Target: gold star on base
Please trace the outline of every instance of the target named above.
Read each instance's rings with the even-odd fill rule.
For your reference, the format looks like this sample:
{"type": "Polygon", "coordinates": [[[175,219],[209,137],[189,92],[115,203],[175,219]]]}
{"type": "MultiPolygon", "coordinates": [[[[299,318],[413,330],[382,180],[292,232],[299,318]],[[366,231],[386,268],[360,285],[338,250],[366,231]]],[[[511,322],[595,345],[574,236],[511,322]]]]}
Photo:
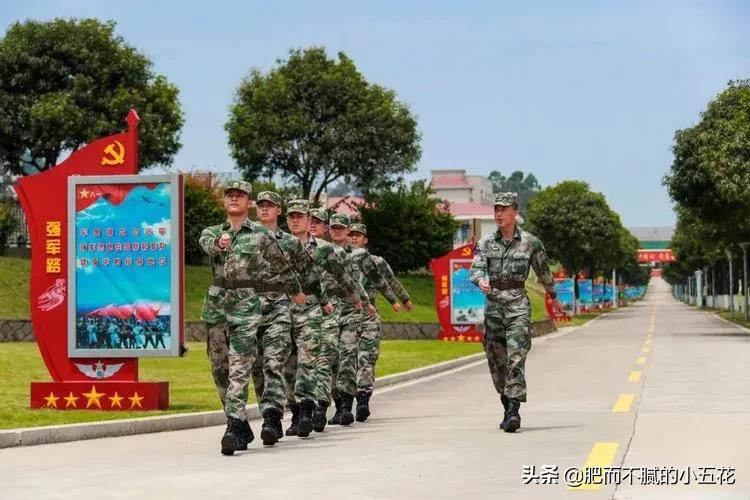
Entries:
{"type": "Polygon", "coordinates": [[[83,396],[87,398],[87,403],[86,408],[90,408],[91,406],[95,406],[100,409],[102,408],[100,398],[106,394],[104,393],[97,393],[95,388],[92,384],[92,390],[88,393],[82,393],[83,396]]]}
{"type": "Polygon", "coordinates": [[[66,402],[66,408],[72,406],[73,408],[77,408],[77,403],[76,403],[79,398],[74,396],[73,395],[72,390],[67,397],[63,397],[63,398],[66,402]]]}
{"type": "Polygon", "coordinates": [[[458,341],[463,342],[465,341],[466,337],[462,334],[458,336],[458,341]]]}
{"type": "Polygon", "coordinates": [[[49,396],[43,398],[46,402],[46,407],[52,407],[57,408],[57,402],[60,398],[55,396],[51,391],[49,396]]]}
{"type": "Polygon", "coordinates": [[[80,191],[79,190],[80,197],[83,199],[88,198],[91,192],[86,190],[85,187],[80,191]]]}
{"type": "Polygon", "coordinates": [[[117,407],[122,409],[121,402],[124,398],[125,397],[119,396],[119,395],[117,391],[116,391],[113,397],[108,397],[111,403],[110,407],[113,408],[117,407]]]}
{"type": "Polygon", "coordinates": [[[128,398],[131,402],[130,410],[131,409],[132,409],[137,406],[137,407],[142,408],[141,401],[145,398],[143,397],[138,395],[137,390],[132,397],[128,397],[128,398]]]}

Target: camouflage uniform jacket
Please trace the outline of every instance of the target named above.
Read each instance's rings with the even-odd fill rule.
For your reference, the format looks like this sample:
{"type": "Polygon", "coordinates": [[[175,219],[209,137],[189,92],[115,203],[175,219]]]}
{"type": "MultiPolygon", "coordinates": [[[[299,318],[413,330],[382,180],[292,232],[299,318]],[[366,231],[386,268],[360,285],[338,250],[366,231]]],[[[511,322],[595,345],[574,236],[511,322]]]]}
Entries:
{"type": "Polygon", "coordinates": [[[344,294],[342,297],[347,303],[355,304],[361,300],[358,292],[358,288],[352,276],[347,272],[345,261],[336,253],[334,244],[310,235],[309,236],[304,248],[310,253],[314,262],[314,272],[316,272],[324,290],[325,300],[322,297],[320,302],[325,303],[330,301],[326,288],[326,283],[339,285],[336,287],[330,287],[333,293],[337,291],[344,294]]]}
{"type": "MultiPolygon", "coordinates": [[[[198,242],[211,259],[211,266],[214,279],[223,279],[247,281],[254,283],[267,283],[271,277],[281,276],[280,285],[286,293],[293,295],[301,292],[301,286],[276,240],[264,227],[246,218],[237,231],[232,230],[229,222],[209,227],[203,230],[198,242]],[[225,251],[218,247],[218,240],[226,232],[232,237],[230,245],[225,251]]],[[[202,313],[204,321],[212,323],[224,321],[224,312],[208,306],[202,313]]],[[[209,287],[206,304],[217,304],[217,295],[223,295],[223,288],[213,285],[209,287]]]]}
{"type": "Polygon", "coordinates": [[[530,267],[533,267],[538,279],[554,298],[554,282],[542,242],[534,236],[516,226],[516,230],[513,239],[506,244],[499,230],[483,237],[476,243],[470,275],[471,281],[478,285],[480,280],[484,279],[488,281],[492,289],[487,295],[488,300],[500,304],[506,317],[513,317],[527,314],[530,310],[530,303],[523,284],[528,277],[530,267]],[[522,287],[500,290],[500,286],[509,283],[517,283],[522,287]]]}
{"type": "MultiPolygon", "coordinates": [[[[313,258],[299,239],[291,234],[278,229],[273,233],[279,243],[293,270],[300,280],[302,290],[305,294],[319,298],[323,304],[327,302],[326,294],[322,286],[319,274],[315,272],[313,258]]],[[[284,276],[276,276],[269,281],[269,284],[282,283],[284,276]]]]}
{"type": "MultiPolygon", "coordinates": [[[[365,308],[370,304],[369,298],[362,284],[361,271],[343,247],[338,245],[329,243],[334,251],[334,255],[343,263],[345,272],[349,275],[356,289],[356,294],[365,308]]],[[[323,277],[324,279],[324,286],[329,298],[341,298],[345,297],[347,293],[342,285],[342,282],[338,281],[331,273],[325,273],[323,277]]]]}
{"type": "MultiPolygon", "coordinates": [[[[410,300],[409,294],[403,286],[401,282],[396,278],[390,266],[384,258],[376,255],[371,255],[372,259],[381,275],[383,276],[387,284],[402,303],[404,303],[410,300]]],[[[365,277],[364,282],[364,286],[372,303],[374,303],[377,290],[369,278],[365,277]]]]}
{"type": "Polygon", "coordinates": [[[364,284],[366,278],[368,283],[378,291],[380,291],[391,304],[397,303],[398,299],[389,285],[387,281],[381,273],[375,263],[370,253],[364,248],[357,248],[347,245],[345,249],[350,258],[356,265],[360,271],[360,278],[364,284]]]}

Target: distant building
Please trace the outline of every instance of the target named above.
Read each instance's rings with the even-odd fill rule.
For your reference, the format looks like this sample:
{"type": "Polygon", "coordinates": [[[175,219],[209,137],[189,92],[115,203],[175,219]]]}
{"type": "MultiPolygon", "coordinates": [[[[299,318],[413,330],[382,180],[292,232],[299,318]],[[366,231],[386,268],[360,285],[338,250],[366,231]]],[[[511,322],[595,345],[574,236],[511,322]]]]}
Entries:
{"type": "Polygon", "coordinates": [[[476,175],[467,175],[464,169],[431,170],[431,186],[438,198],[449,202],[450,212],[457,221],[461,224],[454,237],[454,248],[477,240],[483,236],[497,230],[496,224],[494,220],[493,194],[492,183],[487,177],[476,175]]]}
{"type": "Polygon", "coordinates": [[[638,258],[638,262],[648,264],[652,267],[661,267],[662,264],[675,261],[675,257],[671,249],[671,240],[674,234],[674,228],[665,226],[657,227],[646,226],[642,227],[634,227],[628,228],[632,235],[638,239],[639,243],[638,258]]]}
{"type": "Polygon", "coordinates": [[[352,196],[348,195],[343,197],[331,196],[321,196],[321,204],[325,206],[328,209],[329,213],[341,213],[346,214],[353,218],[360,218],[359,207],[364,204],[364,198],[359,196],[352,196]]]}

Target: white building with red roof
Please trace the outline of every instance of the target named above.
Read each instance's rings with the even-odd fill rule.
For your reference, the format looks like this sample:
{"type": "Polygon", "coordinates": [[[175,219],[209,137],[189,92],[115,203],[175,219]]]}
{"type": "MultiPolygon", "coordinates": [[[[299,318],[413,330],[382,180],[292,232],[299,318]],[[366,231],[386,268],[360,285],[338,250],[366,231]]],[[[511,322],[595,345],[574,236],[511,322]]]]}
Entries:
{"type": "Polygon", "coordinates": [[[450,205],[450,212],[461,224],[454,238],[454,245],[457,247],[479,239],[486,234],[496,231],[497,227],[494,218],[493,193],[492,184],[487,177],[476,175],[467,175],[465,169],[431,170],[431,186],[438,198],[448,201],[450,205]]]}

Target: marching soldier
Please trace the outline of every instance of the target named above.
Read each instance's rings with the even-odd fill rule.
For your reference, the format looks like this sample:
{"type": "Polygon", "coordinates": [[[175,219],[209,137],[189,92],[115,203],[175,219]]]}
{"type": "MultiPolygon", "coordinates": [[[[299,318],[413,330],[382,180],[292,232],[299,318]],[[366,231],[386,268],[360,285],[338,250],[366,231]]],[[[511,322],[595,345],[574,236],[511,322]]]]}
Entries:
{"type": "MultiPolygon", "coordinates": [[[[318,408],[314,414],[315,430],[322,431],[325,425],[326,411],[330,405],[331,397],[335,395],[336,413],[328,423],[337,425],[342,423],[342,400],[336,392],[336,374],[340,362],[339,349],[341,338],[355,336],[363,313],[359,309],[367,310],[367,314],[372,314],[372,306],[362,285],[359,270],[341,245],[332,245],[336,257],[343,262],[346,273],[352,277],[359,298],[362,304],[361,308],[348,305],[338,299],[346,294],[341,282],[329,273],[324,274],[324,286],[329,299],[334,306],[333,312],[323,318],[321,326],[321,339],[316,364],[318,371],[318,408]]],[[[309,231],[311,235],[321,241],[328,232],[329,213],[323,208],[312,208],[310,212],[310,222],[309,231]]],[[[344,419],[344,425],[350,425],[354,420],[350,405],[349,410],[344,419]]],[[[354,360],[356,371],[356,352],[354,360]]]]}
{"type": "MultiPolygon", "coordinates": [[[[333,388],[333,393],[337,408],[337,412],[328,423],[334,424],[349,425],[355,420],[352,411],[352,406],[357,389],[357,360],[363,317],[360,312],[344,306],[341,313],[342,324],[339,336],[338,355],[338,365],[335,375],[336,382],[333,388]]],[[[329,233],[334,244],[344,249],[353,265],[353,272],[360,282],[366,277],[375,288],[382,293],[391,304],[396,304],[397,298],[374,263],[368,251],[363,248],[353,248],[348,243],[348,236],[350,224],[350,217],[345,214],[332,214],[329,220],[329,233]]],[[[367,297],[369,304],[367,318],[373,318],[377,312],[374,305],[367,297]]]]}
{"type": "Polygon", "coordinates": [[[470,278],[486,295],[484,347],[494,385],[501,398],[504,409],[504,417],[499,427],[506,432],[514,432],[520,428],[521,422],[519,411],[520,403],[526,401],[527,391],[525,376],[525,361],[531,346],[531,306],[524,286],[531,266],[552,298],[556,298],[554,283],[542,242],[538,238],[518,227],[516,221],[518,210],[517,193],[496,193],[494,207],[498,230],[483,237],[476,243],[470,278]]]}
{"type": "MultiPolygon", "coordinates": [[[[316,432],[323,432],[326,422],[326,412],[329,402],[319,400],[320,375],[317,362],[323,343],[328,340],[323,338],[322,325],[324,319],[333,315],[335,309],[334,304],[342,300],[346,303],[354,305],[355,309],[361,308],[361,301],[354,279],[346,272],[344,260],[336,254],[333,244],[309,234],[310,218],[309,202],[305,200],[289,200],[287,208],[287,224],[293,236],[299,239],[313,259],[317,280],[323,282],[327,279],[337,283],[341,286],[331,290],[333,297],[329,297],[325,288],[318,294],[307,293],[307,304],[292,306],[293,320],[293,336],[310,340],[298,345],[297,353],[290,356],[285,373],[287,377],[287,389],[296,381],[295,387],[309,382],[314,387],[318,406],[313,415],[313,427],[316,432]],[[337,291],[342,296],[336,296],[337,291]]],[[[293,410],[292,426],[286,433],[291,436],[296,432],[302,436],[302,419],[296,429],[293,410]]],[[[295,399],[289,399],[293,404],[295,399]]]]}
{"type": "MultiPolygon", "coordinates": [[[[356,399],[357,403],[355,418],[358,422],[364,422],[370,415],[369,401],[373,393],[375,378],[375,365],[379,357],[379,349],[381,329],[381,318],[377,315],[363,319],[358,352],[357,391],[356,399]]],[[[407,311],[411,311],[413,306],[408,293],[401,283],[396,278],[389,264],[380,256],[372,255],[372,259],[378,270],[392,290],[401,301],[407,311]]],[[[367,242],[367,227],[361,223],[351,223],[348,239],[350,244],[353,248],[366,248],[367,242]]],[[[374,304],[377,291],[370,279],[365,278],[364,285],[372,304],[374,304]]],[[[392,306],[395,312],[399,312],[400,306],[395,302],[392,306]]]]}
{"type": "MultiPolygon", "coordinates": [[[[292,413],[292,424],[285,434],[306,437],[313,431],[313,414],[317,398],[313,352],[316,327],[322,315],[318,299],[321,295],[321,285],[319,277],[313,270],[313,259],[298,238],[279,229],[278,218],[281,213],[281,198],[276,192],[264,191],[257,194],[256,211],[260,223],[274,235],[302,284],[302,289],[307,298],[306,303],[290,306],[284,295],[274,290],[261,294],[261,298],[268,313],[260,329],[262,335],[269,329],[284,330],[290,340],[290,350],[285,360],[282,371],[285,384],[285,395],[292,413]],[[308,303],[313,307],[306,310],[308,303]]],[[[263,389],[265,376],[261,370],[253,369],[253,379],[256,391],[263,389]]]]}
{"type": "MultiPolygon", "coordinates": [[[[262,318],[261,300],[258,294],[266,285],[269,276],[281,276],[279,286],[297,303],[304,303],[305,298],[297,279],[278,244],[265,228],[248,218],[252,185],[243,181],[233,181],[224,188],[224,204],[228,217],[225,223],[204,229],[199,240],[201,247],[211,258],[213,281],[206,294],[201,315],[208,327],[207,352],[219,396],[224,405],[227,418],[227,428],[221,441],[221,454],[231,455],[238,450],[246,449],[254,437],[245,414],[250,373],[257,356],[259,346],[258,331],[262,318]]],[[[259,403],[264,419],[261,435],[264,443],[274,444],[278,438],[277,432],[284,406],[283,380],[281,371],[288,348],[288,340],[280,334],[274,339],[266,332],[264,366],[267,373],[265,386],[259,403]]]]}

